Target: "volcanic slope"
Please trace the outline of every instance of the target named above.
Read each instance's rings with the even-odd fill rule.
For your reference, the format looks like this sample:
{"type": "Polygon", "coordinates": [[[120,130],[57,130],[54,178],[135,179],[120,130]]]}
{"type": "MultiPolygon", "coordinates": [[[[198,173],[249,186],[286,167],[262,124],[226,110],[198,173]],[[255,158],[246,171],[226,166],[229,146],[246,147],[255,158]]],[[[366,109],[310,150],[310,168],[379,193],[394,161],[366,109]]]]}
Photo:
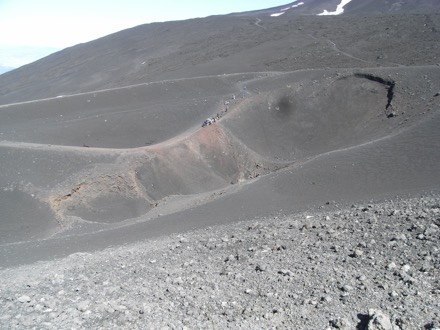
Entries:
{"type": "Polygon", "coordinates": [[[334,11],[339,1],[312,0],[302,5],[295,3],[265,10],[177,22],[149,24],[122,31],[92,42],[75,46],[0,76],[0,187],[0,235],[2,264],[9,265],[54,257],[208,225],[296,210],[331,200],[349,201],[439,187],[438,109],[440,85],[438,60],[440,21],[437,6],[428,0],[417,8],[414,1],[394,2],[350,1],[343,15],[334,17],[315,16],[325,10],[334,11]],[[204,119],[218,115],[222,117],[211,126],[200,128],[204,119]],[[375,15],[378,8],[393,15],[375,15]]]}
{"type": "Polygon", "coordinates": [[[331,200],[348,201],[376,196],[436,189],[440,185],[439,112],[440,69],[436,66],[421,67],[326,70],[306,70],[289,73],[252,73],[168,81],[2,106],[2,140],[0,144],[2,202],[1,255],[3,265],[10,265],[90,250],[203,226],[280,213],[287,213],[331,200]],[[220,120],[204,128],[200,127],[205,118],[219,115],[220,120]]]}
{"type": "Polygon", "coordinates": [[[304,69],[369,67],[382,66],[407,66],[436,64],[440,62],[440,19],[438,1],[369,1],[353,0],[344,7],[344,14],[339,16],[316,16],[324,10],[334,11],[340,1],[308,0],[303,5],[292,8],[295,4],[257,11],[174,22],[147,24],[118,32],[93,41],[68,48],[0,76],[0,104],[5,104],[126,86],[141,83],[186,78],[247,72],[295,71],[304,69]],[[285,14],[276,17],[270,16],[281,12],[285,14]]]}
{"type": "Polygon", "coordinates": [[[440,166],[440,2],[432,0],[351,0],[341,16],[316,16],[323,11],[334,12],[340,0],[306,0],[265,10],[177,22],[143,25],[65,50],[0,77],[0,327],[9,329],[122,328],[193,328],[368,329],[375,328],[407,330],[440,328],[439,300],[440,166]],[[202,127],[203,121],[218,116],[213,124],[202,127]]]}

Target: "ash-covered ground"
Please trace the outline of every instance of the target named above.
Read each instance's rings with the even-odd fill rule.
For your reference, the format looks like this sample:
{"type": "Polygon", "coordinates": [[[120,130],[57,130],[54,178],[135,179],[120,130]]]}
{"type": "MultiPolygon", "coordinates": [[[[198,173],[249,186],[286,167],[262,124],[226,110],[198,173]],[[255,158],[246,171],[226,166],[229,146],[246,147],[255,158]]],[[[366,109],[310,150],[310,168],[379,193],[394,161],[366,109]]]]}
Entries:
{"type": "Polygon", "coordinates": [[[119,328],[130,329],[213,329],[225,328],[238,329],[438,329],[440,325],[439,239],[440,231],[440,194],[432,192],[413,198],[399,198],[382,202],[370,201],[345,207],[330,201],[317,208],[301,213],[242,222],[227,226],[222,225],[94,253],[76,253],[64,259],[0,271],[2,281],[0,285],[2,312],[0,323],[2,328],[15,329],[33,328],[46,329],[92,328],[97,329],[119,328]]]}
{"type": "Polygon", "coordinates": [[[428,0],[388,1],[352,0],[340,16],[316,16],[324,10],[333,11],[341,1],[305,0],[303,6],[294,3],[278,8],[176,22],[143,25],[70,48],[0,76],[0,327],[7,329],[146,329],[211,329],[228,328],[259,329],[439,329],[440,113],[440,25],[439,4],[428,0]],[[200,127],[207,118],[217,118],[211,125],[200,127]]]}

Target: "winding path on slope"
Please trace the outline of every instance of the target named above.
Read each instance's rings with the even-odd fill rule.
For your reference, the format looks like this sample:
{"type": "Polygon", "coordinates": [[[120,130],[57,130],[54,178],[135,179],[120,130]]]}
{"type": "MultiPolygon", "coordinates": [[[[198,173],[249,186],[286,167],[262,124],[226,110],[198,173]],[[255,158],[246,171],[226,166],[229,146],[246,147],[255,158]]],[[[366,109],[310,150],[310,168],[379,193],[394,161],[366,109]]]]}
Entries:
{"type": "MultiPolygon", "coordinates": [[[[306,35],[315,40],[319,41],[323,41],[329,44],[334,51],[343,55],[347,57],[361,62],[364,63],[376,66],[377,64],[376,62],[372,61],[365,60],[361,58],[355,56],[340,49],[336,44],[336,43],[329,39],[316,37],[310,34],[306,34],[306,35]]],[[[389,64],[394,65],[400,67],[405,67],[405,65],[393,62],[390,61],[389,64]]]]}
{"type": "Polygon", "coordinates": [[[311,34],[305,34],[308,36],[313,39],[317,41],[323,41],[329,44],[334,51],[352,59],[365,63],[369,64],[373,64],[375,65],[376,63],[362,59],[353,55],[343,51],[337,47],[337,46],[334,42],[329,39],[320,38],[316,37],[311,34]]]}
{"type": "Polygon", "coordinates": [[[261,19],[257,17],[255,20],[254,25],[260,28],[265,29],[267,28],[265,27],[261,24],[262,20],[261,19]]]}
{"type": "Polygon", "coordinates": [[[335,43],[329,39],[326,39],[326,40],[332,47],[335,51],[347,57],[360,61],[364,63],[372,64],[373,62],[362,59],[358,57],[352,55],[339,49],[335,43]]]}
{"type": "MultiPolygon", "coordinates": [[[[365,60],[358,57],[352,55],[339,49],[335,43],[329,39],[324,39],[331,45],[334,50],[342,54],[347,57],[360,61],[364,63],[372,64],[376,64],[374,62],[365,60]]],[[[393,62],[389,62],[389,63],[397,66],[404,67],[405,65],[393,62]]]]}

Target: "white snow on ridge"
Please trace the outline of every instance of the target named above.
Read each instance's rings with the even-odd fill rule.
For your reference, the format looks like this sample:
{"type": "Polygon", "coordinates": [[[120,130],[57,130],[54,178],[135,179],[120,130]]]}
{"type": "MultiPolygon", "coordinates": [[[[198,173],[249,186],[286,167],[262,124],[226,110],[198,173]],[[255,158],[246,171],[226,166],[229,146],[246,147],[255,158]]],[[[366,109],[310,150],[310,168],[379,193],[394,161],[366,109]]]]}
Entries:
{"type": "Polygon", "coordinates": [[[301,2],[295,5],[292,5],[291,8],[295,8],[300,6],[305,4],[303,3],[305,2],[301,2]]]}
{"type": "Polygon", "coordinates": [[[279,13],[273,13],[269,16],[273,17],[277,17],[282,15],[288,10],[292,8],[295,8],[300,6],[304,4],[304,2],[301,2],[299,3],[286,8],[281,9],[279,13]]]}
{"type": "Polygon", "coordinates": [[[269,16],[273,17],[277,17],[282,15],[286,12],[282,12],[280,13],[274,13],[269,16]]]}
{"type": "Polygon", "coordinates": [[[321,16],[324,15],[339,15],[343,13],[344,11],[343,7],[352,1],[350,0],[341,0],[340,4],[337,6],[336,10],[337,11],[329,12],[326,10],[319,14],[317,14],[321,16]]]}

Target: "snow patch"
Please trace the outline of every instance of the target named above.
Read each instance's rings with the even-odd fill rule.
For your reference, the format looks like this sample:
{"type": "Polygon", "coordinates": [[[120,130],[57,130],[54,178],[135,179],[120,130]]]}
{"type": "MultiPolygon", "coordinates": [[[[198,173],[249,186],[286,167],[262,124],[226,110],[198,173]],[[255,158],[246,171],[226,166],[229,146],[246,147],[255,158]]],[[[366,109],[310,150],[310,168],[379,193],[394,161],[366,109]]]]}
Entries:
{"type": "Polygon", "coordinates": [[[300,6],[305,4],[303,3],[305,2],[301,2],[297,4],[291,6],[291,8],[295,8],[300,6]]]}
{"type": "Polygon", "coordinates": [[[292,6],[281,9],[280,12],[276,13],[273,13],[269,16],[273,17],[277,17],[282,15],[288,10],[292,8],[296,8],[304,4],[304,2],[300,2],[300,3],[293,5],[292,6]]]}
{"type": "Polygon", "coordinates": [[[336,10],[337,11],[329,12],[326,10],[319,14],[317,14],[321,16],[324,15],[339,15],[343,13],[344,11],[343,7],[352,1],[350,0],[341,0],[340,4],[337,6],[336,10]]]}

